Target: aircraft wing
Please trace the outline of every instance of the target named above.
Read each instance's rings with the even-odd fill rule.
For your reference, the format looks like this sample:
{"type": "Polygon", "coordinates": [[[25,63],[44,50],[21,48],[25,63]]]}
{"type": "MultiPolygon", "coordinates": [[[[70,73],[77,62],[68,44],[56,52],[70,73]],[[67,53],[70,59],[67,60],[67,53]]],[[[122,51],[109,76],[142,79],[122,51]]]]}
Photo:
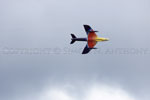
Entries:
{"type": "Polygon", "coordinates": [[[86,54],[90,52],[92,50],[87,46],[89,45],[86,45],[82,53],[82,54],[86,54]]]}
{"type": "Polygon", "coordinates": [[[88,25],[83,25],[85,30],[88,36],[90,32],[91,33],[97,32],[99,31],[95,31],[88,25]]]}
{"type": "Polygon", "coordinates": [[[86,54],[89,53],[92,49],[96,49],[93,47],[95,46],[97,42],[95,41],[88,41],[88,42],[83,51],[82,54],[86,54]]]}

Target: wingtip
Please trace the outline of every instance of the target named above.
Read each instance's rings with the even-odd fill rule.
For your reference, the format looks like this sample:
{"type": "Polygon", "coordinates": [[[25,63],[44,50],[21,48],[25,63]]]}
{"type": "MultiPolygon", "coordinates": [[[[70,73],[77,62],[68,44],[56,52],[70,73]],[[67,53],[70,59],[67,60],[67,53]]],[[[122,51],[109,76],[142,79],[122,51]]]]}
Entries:
{"type": "Polygon", "coordinates": [[[85,24],[82,25],[85,26],[89,26],[91,25],[85,24]]]}
{"type": "Polygon", "coordinates": [[[84,55],[88,53],[83,53],[82,51],[82,55],[84,55]]]}
{"type": "Polygon", "coordinates": [[[85,55],[83,54],[88,54],[88,52],[83,51],[82,54],[85,55]]]}

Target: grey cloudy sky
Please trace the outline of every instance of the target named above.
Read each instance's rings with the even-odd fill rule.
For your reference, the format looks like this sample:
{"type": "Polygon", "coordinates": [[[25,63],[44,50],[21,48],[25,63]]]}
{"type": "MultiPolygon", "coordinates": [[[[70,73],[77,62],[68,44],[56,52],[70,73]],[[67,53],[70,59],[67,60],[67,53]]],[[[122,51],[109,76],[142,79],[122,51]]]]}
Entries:
{"type": "Polygon", "coordinates": [[[149,88],[150,80],[149,78],[150,74],[150,64],[149,60],[150,56],[150,48],[149,44],[150,30],[150,0],[73,0],[0,0],[0,99],[3,100],[111,100],[149,100],[150,86],[149,88]],[[70,33],[74,33],[78,37],[86,37],[86,34],[83,28],[82,24],[89,24],[94,29],[99,31],[98,35],[104,37],[110,38],[110,41],[96,44],[97,50],[93,50],[87,55],[81,55],[82,50],[87,43],[81,42],[77,42],[70,46],[70,33]]]}

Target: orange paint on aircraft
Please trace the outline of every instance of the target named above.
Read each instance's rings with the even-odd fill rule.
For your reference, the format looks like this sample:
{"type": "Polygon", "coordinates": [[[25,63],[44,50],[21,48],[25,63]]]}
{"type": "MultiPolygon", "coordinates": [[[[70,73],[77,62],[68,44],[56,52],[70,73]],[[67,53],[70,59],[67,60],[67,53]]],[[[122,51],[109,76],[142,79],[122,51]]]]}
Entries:
{"type": "Polygon", "coordinates": [[[90,48],[94,48],[94,46],[95,46],[97,42],[94,40],[90,40],[92,41],[88,41],[88,47],[90,48]]]}
{"type": "Polygon", "coordinates": [[[88,34],[88,41],[95,40],[97,36],[95,32],[92,32],[88,34]]]}
{"type": "Polygon", "coordinates": [[[96,44],[97,43],[96,40],[97,36],[95,32],[92,32],[88,34],[88,46],[89,48],[93,48],[96,44]]]}

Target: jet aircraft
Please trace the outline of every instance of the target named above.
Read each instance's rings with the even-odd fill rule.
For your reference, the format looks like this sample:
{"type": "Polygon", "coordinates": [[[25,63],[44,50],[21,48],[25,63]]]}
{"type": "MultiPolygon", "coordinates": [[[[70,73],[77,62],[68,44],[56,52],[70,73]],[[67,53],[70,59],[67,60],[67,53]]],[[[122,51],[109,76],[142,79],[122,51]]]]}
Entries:
{"type": "Polygon", "coordinates": [[[106,41],[110,40],[107,38],[99,37],[96,35],[97,34],[95,33],[99,31],[94,31],[89,25],[83,25],[87,35],[87,38],[78,38],[73,34],[71,34],[72,40],[71,38],[71,43],[69,44],[72,44],[76,41],[83,41],[87,42],[87,44],[84,49],[82,53],[83,54],[87,54],[88,53],[93,49],[98,49],[94,47],[97,43],[98,42],[106,41]]]}

